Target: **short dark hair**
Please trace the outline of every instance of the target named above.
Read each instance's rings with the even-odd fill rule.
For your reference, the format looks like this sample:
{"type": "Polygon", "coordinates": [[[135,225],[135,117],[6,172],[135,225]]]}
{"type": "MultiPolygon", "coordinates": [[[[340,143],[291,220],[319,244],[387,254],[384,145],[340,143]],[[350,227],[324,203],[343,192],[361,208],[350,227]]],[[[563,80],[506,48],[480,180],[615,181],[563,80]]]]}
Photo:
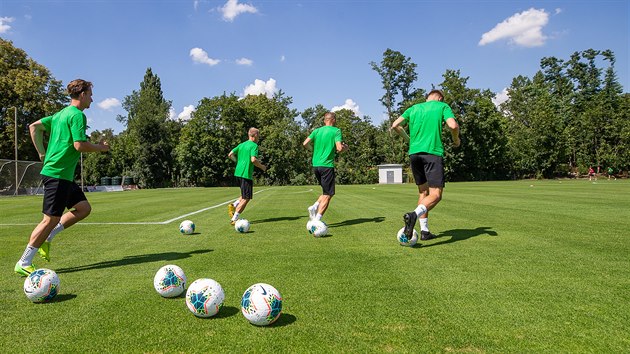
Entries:
{"type": "Polygon", "coordinates": [[[76,79],[72,81],[67,85],[67,91],[71,98],[74,99],[78,99],[81,93],[91,89],[93,85],[92,84],[91,82],[80,79],[76,79]]]}
{"type": "Polygon", "coordinates": [[[442,91],[438,89],[433,89],[427,94],[427,98],[433,94],[438,94],[441,98],[442,101],[444,99],[444,95],[442,91]]]}

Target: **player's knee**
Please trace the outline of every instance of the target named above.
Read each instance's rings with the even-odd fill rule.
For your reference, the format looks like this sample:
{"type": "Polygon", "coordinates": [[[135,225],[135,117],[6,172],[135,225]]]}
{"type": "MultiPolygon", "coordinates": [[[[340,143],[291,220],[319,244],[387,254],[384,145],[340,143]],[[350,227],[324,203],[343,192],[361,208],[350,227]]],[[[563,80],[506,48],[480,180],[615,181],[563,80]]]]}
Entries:
{"type": "Polygon", "coordinates": [[[78,203],[75,207],[75,211],[78,217],[83,218],[87,217],[91,213],[92,209],[90,204],[87,202],[80,202],[82,203],[78,203]]]}

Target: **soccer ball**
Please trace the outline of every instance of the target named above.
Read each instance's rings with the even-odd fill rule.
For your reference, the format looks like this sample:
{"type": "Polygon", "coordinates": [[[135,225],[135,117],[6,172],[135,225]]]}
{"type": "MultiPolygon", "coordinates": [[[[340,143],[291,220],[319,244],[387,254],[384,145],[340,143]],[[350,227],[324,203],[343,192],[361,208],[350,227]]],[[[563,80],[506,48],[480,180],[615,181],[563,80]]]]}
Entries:
{"type": "Polygon", "coordinates": [[[248,220],[246,219],[240,219],[236,221],[234,226],[236,231],[242,233],[246,233],[248,232],[250,228],[250,224],[248,220]]]}
{"type": "Polygon", "coordinates": [[[245,318],[251,323],[258,326],[266,326],[276,321],[280,316],[282,309],[282,298],[278,290],[268,284],[262,283],[258,283],[249,287],[242,296],[241,305],[241,311],[245,318]]]}
{"type": "Polygon", "coordinates": [[[32,302],[39,303],[50,301],[58,294],[60,281],[56,273],[52,270],[44,268],[40,268],[31,273],[25,280],[23,288],[26,295],[32,302]]]}
{"type": "Polygon", "coordinates": [[[190,235],[191,234],[195,231],[195,225],[192,221],[188,220],[185,220],[180,223],[179,229],[182,234],[190,235]]]}
{"type": "Polygon", "coordinates": [[[310,221],[310,228],[307,222],[307,228],[309,233],[313,235],[315,237],[322,237],[326,235],[327,235],[328,229],[327,224],[324,222],[320,220],[312,220],[314,221],[310,221]]]}
{"type": "Polygon", "coordinates": [[[414,228],[412,237],[410,240],[404,233],[404,227],[398,231],[397,235],[397,239],[399,242],[401,246],[409,246],[409,247],[413,246],[417,243],[418,239],[418,234],[416,230],[414,228]]]}
{"type": "Polygon", "coordinates": [[[312,233],[311,230],[313,222],[312,220],[309,220],[306,225],[306,230],[310,233],[312,233]]]}
{"type": "Polygon", "coordinates": [[[214,280],[206,278],[202,278],[194,281],[189,287],[186,293],[186,304],[188,308],[195,316],[205,318],[213,316],[219,311],[223,304],[225,294],[220,284],[214,280]]]}
{"type": "Polygon", "coordinates": [[[155,275],[154,280],[154,288],[161,296],[169,298],[181,295],[185,289],[187,279],[182,269],[176,265],[166,265],[159,269],[155,275]]]}

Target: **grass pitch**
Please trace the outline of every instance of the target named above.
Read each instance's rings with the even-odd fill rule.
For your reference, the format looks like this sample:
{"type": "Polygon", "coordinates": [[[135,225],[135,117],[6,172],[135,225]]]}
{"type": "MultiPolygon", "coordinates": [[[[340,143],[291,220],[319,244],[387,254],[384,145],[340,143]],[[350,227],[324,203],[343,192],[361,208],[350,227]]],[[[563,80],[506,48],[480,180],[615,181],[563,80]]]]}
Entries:
{"type": "Polygon", "coordinates": [[[11,353],[84,352],[164,353],[189,352],[629,352],[630,345],[630,181],[599,181],[595,184],[584,180],[448,183],[441,203],[431,212],[430,229],[440,237],[413,248],[399,246],[394,236],[402,224],[402,214],[414,208],[418,198],[414,185],[339,186],[325,217],[331,236],[317,239],[306,233],[307,207],[319,196],[319,187],[255,187],[256,195],[242,216],[252,223],[250,234],[237,234],[228,221],[225,202],[238,196],[237,188],[173,189],[88,194],[94,212],[86,221],[60,233],[51,246],[52,261],[48,264],[36,256],[35,265],[56,270],[61,280],[60,293],[51,304],[31,304],[21,290],[24,279],[13,273],[13,266],[22,253],[34,224],[40,221],[41,196],[0,198],[0,300],[2,333],[0,348],[11,353]],[[206,276],[220,282],[227,295],[219,315],[208,319],[195,318],[186,308],[184,298],[164,299],[155,292],[152,282],[155,272],[166,263],[181,266],[190,282],[206,276]],[[240,313],[240,299],[247,287],[258,282],[271,283],[284,297],[282,317],[271,327],[253,327],[240,313]],[[178,233],[179,216],[207,209],[184,218],[195,221],[198,234],[187,236],[178,233]]]}

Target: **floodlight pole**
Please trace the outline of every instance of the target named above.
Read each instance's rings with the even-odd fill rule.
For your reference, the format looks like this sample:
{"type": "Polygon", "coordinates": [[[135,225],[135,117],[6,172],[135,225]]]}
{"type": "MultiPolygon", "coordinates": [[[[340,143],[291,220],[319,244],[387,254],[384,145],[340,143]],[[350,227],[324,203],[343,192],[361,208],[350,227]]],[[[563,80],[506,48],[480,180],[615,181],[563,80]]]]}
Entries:
{"type": "Polygon", "coordinates": [[[18,196],[18,143],[17,122],[17,106],[14,107],[15,112],[14,117],[14,131],[15,153],[15,191],[14,195],[18,196]]]}

